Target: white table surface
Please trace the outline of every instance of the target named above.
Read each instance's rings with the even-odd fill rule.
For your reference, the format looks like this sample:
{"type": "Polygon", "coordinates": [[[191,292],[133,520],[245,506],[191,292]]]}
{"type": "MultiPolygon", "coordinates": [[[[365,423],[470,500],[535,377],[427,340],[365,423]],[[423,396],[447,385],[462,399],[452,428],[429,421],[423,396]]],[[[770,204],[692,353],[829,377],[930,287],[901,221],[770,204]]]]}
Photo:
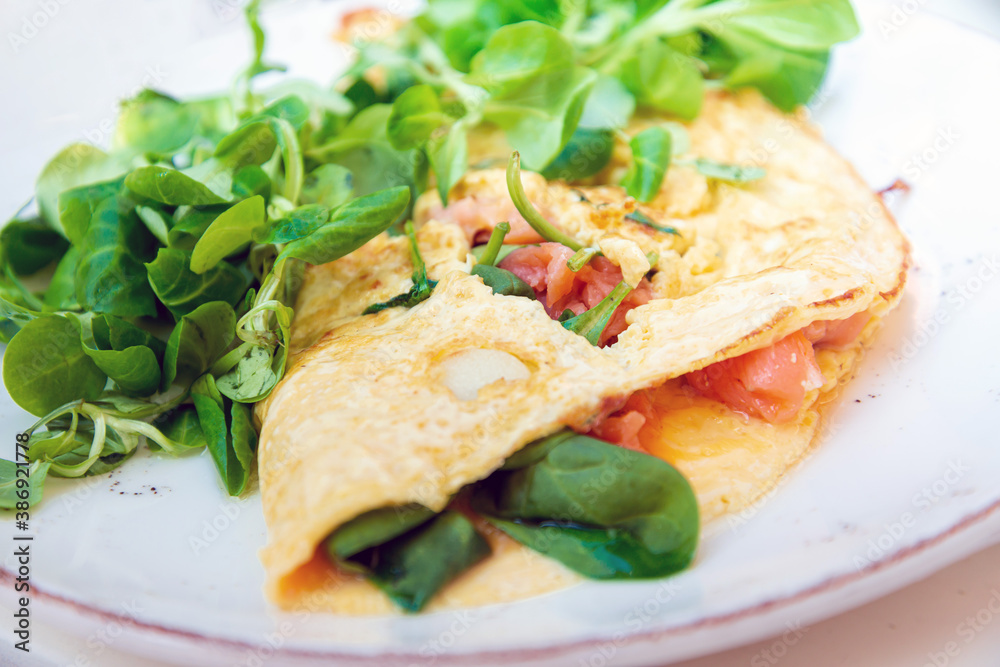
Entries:
{"type": "MultiPolygon", "coordinates": [[[[176,73],[164,65],[177,48],[194,48],[206,38],[219,33],[242,30],[242,24],[227,7],[245,4],[236,0],[4,0],[0,5],[0,93],[4,98],[0,138],[0,217],[6,217],[27,200],[33,179],[48,158],[66,143],[94,137],[115,113],[117,100],[145,84],[169,90],[176,73]],[[34,33],[25,27],[46,5],[51,15],[34,33]],[[31,35],[23,42],[10,35],[31,35]]],[[[813,626],[802,626],[795,617],[787,619],[790,632],[758,643],[681,664],[677,667],[799,667],[995,667],[1000,665],[1000,545],[985,550],[897,593],[813,626]]],[[[878,4],[888,20],[902,21],[915,11],[937,13],[1000,38],[1000,2],[996,0],[856,0],[878,4]]],[[[72,665],[85,643],[64,636],[56,629],[35,623],[31,661],[13,655],[7,641],[0,643],[0,664],[72,665]]],[[[116,653],[110,645],[96,664],[112,667],[143,664],[132,657],[116,653]]],[[[984,85],[999,85],[1000,73],[984,73],[984,85]]]]}

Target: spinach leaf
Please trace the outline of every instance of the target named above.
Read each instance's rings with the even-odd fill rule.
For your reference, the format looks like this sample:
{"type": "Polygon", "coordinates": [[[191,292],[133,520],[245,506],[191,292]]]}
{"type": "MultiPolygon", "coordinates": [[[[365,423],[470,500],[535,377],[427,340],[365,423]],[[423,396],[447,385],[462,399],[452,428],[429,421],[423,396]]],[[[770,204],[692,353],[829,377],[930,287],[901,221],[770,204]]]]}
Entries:
{"type": "Polygon", "coordinates": [[[695,158],[691,163],[701,174],[711,179],[736,184],[748,183],[766,177],[766,171],[762,168],[755,166],[743,166],[726,164],[705,158],[695,158]]]}
{"type": "Polygon", "coordinates": [[[271,181],[266,172],[257,165],[250,164],[240,168],[233,174],[232,191],[235,198],[245,199],[260,195],[266,200],[271,197],[271,181]]]}
{"type": "Polygon", "coordinates": [[[92,400],[97,398],[105,387],[107,376],[86,354],[81,343],[81,332],[78,324],[60,315],[43,315],[25,324],[9,343],[4,354],[3,373],[4,384],[14,402],[27,411],[38,416],[46,414],[58,407],[75,400],[92,400]]]}
{"type": "Polygon", "coordinates": [[[586,101],[577,129],[598,130],[620,130],[626,127],[635,110],[636,104],[635,98],[621,80],[607,74],[599,74],[586,101]]]}
{"type": "Polygon", "coordinates": [[[220,393],[232,400],[243,403],[255,403],[267,396],[283,375],[287,353],[283,347],[276,356],[273,347],[257,346],[250,345],[249,351],[235,350],[243,353],[235,367],[219,377],[216,383],[220,393]]]}
{"type": "Polygon", "coordinates": [[[602,170],[610,160],[614,146],[614,133],[609,130],[599,129],[577,128],[564,148],[548,166],[540,173],[548,180],[558,179],[569,181],[579,180],[593,176],[602,170]]]}
{"type": "Polygon", "coordinates": [[[94,362],[126,394],[134,396],[149,396],[158,390],[161,377],[160,363],[165,349],[165,344],[139,328],[116,317],[105,315],[97,315],[91,318],[88,325],[75,315],[68,316],[81,323],[83,350],[94,362]]]}
{"type": "Polygon", "coordinates": [[[442,202],[447,205],[450,191],[454,186],[464,175],[468,166],[468,131],[471,123],[464,118],[450,125],[447,131],[439,135],[435,134],[430,137],[427,147],[428,156],[436,178],[438,192],[442,202]]]}
{"type": "Polygon", "coordinates": [[[137,446],[137,438],[133,437],[122,438],[120,434],[109,428],[98,453],[93,453],[92,433],[78,434],[69,442],[74,448],[51,458],[51,473],[55,476],[71,477],[100,475],[105,474],[118,467],[135,453],[137,446]]]}
{"type": "MultiPolygon", "coordinates": [[[[163,434],[173,442],[189,450],[199,449],[207,446],[208,441],[201,427],[196,408],[191,405],[183,405],[157,418],[153,423],[163,434]]],[[[148,446],[155,451],[161,448],[152,441],[147,441],[148,446]]]]}
{"type": "Polygon", "coordinates": [[[318,204],[330,209],[338,207],[348,201],[353,196],[353,179],[351,171],[343,166],[331,163],[321,165],[308,174],[305,178],[300,199],[303,204],[318,204]]]}
{"type": "Polygon", "coordinates": [[[257,443],[257,436],[252,424],[250,406],[230,401],[220,394],[211,375],[206,373],[192,385],[192,396],[201,428],[207,441],[207,445],[228,493],[235,496],[243,492],[247,484],[254,451],[257,443]]]}
{"type": "Polygon", "coordinates": [[[107,153],[89,144],[77,143],[66,147],[46,164],[36,181],[36,197],[41,215],[48,224],[65,235],[72,241],[76,242],[69,232],[61,225],[58,200],[62,192],[78,187],[123,176],[128,168],[128,160],[121,156],[107,153]]]}
{"type": "Polygon", "coordinates": [[[269,103],[257,116],[262,117],[267,116],[287,121],[296,132],[302,129],[310,117],[311,111],[309,106],[299,94],[286,94],[269,103]]]}
{"type": "Polygon", "coordinates": [[[484,284],[490,287],[495,295],[520,296],[535,300],[536,296],[533,288],[511,272],[501,268],[485,264],[477,264],[471,269],[471,274],[481,277],[484,284]]]}
{"type": "MultiPolygon", "coordinates": [[[[464,515],[455,511],[446,511],[400,535],[356,554],[346,561],[350,566],[366,572],[370,581],[388,595],[393,602],[406,611],[415,612],[423,608],[441,588],[490,554],[491,550],[487,542],[464,515]]],[[[334,553],[344,545],[336,539],[336,531],[328,544],[328,551],[334,553]]],[[[352,547],[370,538],[377,539],[377,535],[354,535],[358,540],[352,547]]],[[[384,524],[377,528],[391,534],[384,524]]],[[[412,516],[419,517],[422,513],[418,511],[412,516]]]]}
{"type": "Polygon", "coordinates": [[[77,302],[86,310],[125,317],[152,316],[156,314],[155,296],[147,280],[147,273],[143,263],[149,260],[155,241],[134,212],[134,204],[122,196],[112,196],[102,201],[94,211],[80,247],[81,256],[75,275],[77,302]]]}
{"type": "Polygon", "coordinates": [[[393,297],[387,301],[370,305],[362,313],[369,314],[376,313],[391,307],[410,307],[414,306],[430,297],[436,282],[428,279],[425,264],[420,253],[414,229],[412,223],[408,221],[404,227],[409,241],[411,258],[414,268],[412,279],[413,284],[408,292],[393,297]]]}
{"type": "Polygon", "coordinates": [[[191,253],[177,249],[167,248],[160,248],[154,261],[146,265],[150,284],[156,295],[175,317],[180,317],[191,312],[203,304],[214,301],[222,301],[228,304],[236,304],[248,287],[246,278],[237,268],[225,261],[219,263],[214,267],[201,274],[197,274],[189,269],[191,253]]]}
{"type": "Polygon", "coordinates": [[[171,222],[168,222],[171,218],[160,210],[151,206],[137,205],[135,209],[136,214],[146,227],[149,232],[163,245],[167,245],[171,226],[171,222]]]}
{"type": "Polygon", "coordinates": [[[639,133],[631,139],[630,144],[633,155],[633,162],[622,182],[628,194],[643,202],[649,201],[656,197],[660,189],[671,159],[671,133],[662,127],[654,126],[639,133]]]}
{"type": "Polygon", "coordinates": [[[213,160],[206,160],[207,166],[201,169],[206,172],[211,171],[218,172],[225,169],[235,172],[248,165],[261,165],[271,159],[277,146],[277,139],[269,123],[261,121],[256,121],[245,124],[224,137],[218,143],[213,154],[213,160]]]}
{"type": "Polygon", "coordinates": [[[216,383],[220,392],[232,400],[244,403],[254,403],[266,397],[284,374],[291,337],[290,333],[293,310],[284,304],[293,302],[297,288],[301,281],[301,262],[278,262],[262,281],[261,289],[254,297],[251,305],[238,323],[237,335],[244,342],[220,359],[212,368],[212,374],[218,378],[216,383]]]}
{"type": "Polygon", "coordinates": [[[679,235],[679,232],[673,227],[660,225],[658,224],[648,216],[638,209],[625,215],[624,218],[641,224],[660,232],[675,235],[679,235]]]}
{"type": "Polygon", "coordinates": [[[167,235],[167,247],[183,250],[192,250],[198,241],[213,221],[227,209],[227,205],[217,205],[208,207],[184,207],[178,208],[175,214],[175,220],[167,235]]]}
{"type": "Polygon", "coordinates": [[[194,136],[201,116],[193,105],[183,104],[168,96],[150,89],[145,89],[121,105],[112,143],[117,147],[158,157],[168,157],[188,144],[194,136]]]}
{"type": "Polygon", "coordinates": [[[260,196],[255,196],[240,202],[228,209],[214,220],[197,242],[191,254],[190,265],[191,271],[200,275],[214,267],[226,257],[248,244],[252,240],[253,232],[264,225],[266,217],[264,199],[260,196]]]}
{"type": "Polygon", "coordinates": [[[118,195],[121,191],[124,183],[123,179],[118,179],[90,184],[67,190],[59,194],[57,200],[58,204],[57,211],[59,225],[68,239],[75,245],[82,244],[92,218],[99,205],[107,199],[118,195]]]}
{"type": "Polygon", "coordinates": [[[829,52],[800,51],[784,48],[763,40],[752,34],[733,28],[719,35],[720,42],[735,55],[736,62],[725,78],[727,88],[734,89],[750,86],[756,87],[783,111],[791,111],[810,100],[819,89],[825,75],[829,59],[829,52]]]}
{"type": "Polygon", "coordinates": [[[389,228],[405,211],[409,202],[410,194],[406,187],[396,187],[354,199],[336,210],[329,221],[308,236],[290,242],[279,255],[276,261],[298,258],[315,265],[327,263],[354,251],[375,236],[389,228]]]}
{"type": "Polygon", "coordinates": [[[47,288],[43,299],[45,305],[56,310],[76,310],[80,308],[76,295],[75,277],[81,254],[79,246],[71,246],[58,263],[47,288]]]}
{"type": "Polygon", "coordinates": [[[18,467],[16,463],[0,458],[0,509],[12,510],[18,508],[18,503],[27,501],[29,507],[36,505],[42,498],[44,480],[51,464],[47,461],[36,461],[29,464],[27,477],[17,474],[18,467]],[[23,480],[22,484],[17,480],[23,480]]]}
{"type": "Polygon", "coordinates": [[[215,301],[202,304],[188,313],[180,317],[166,345],[163,361],[163,374],[161,387],[165,391],[181,373],[191,377],[202,375],[225,351],[235,337],[236,317],[232,307],[226,302],[215,301]]]}
{"type": "Polygon", "coordinates": [[[198,206],[227,203],[227,198],[221,196],[200,181],[178,170],[166,167],[153,165],[134,169],[125,179],[125,184],[132,192],[157,202],[174,206],[187,205],[198,206]]]}
{"type": "Polygon", "coordinates": [[[394,102],[387,124],[387,136],[394,147],[399,150],[407,150],[422,147],[428,141],[435,130],[448,122],[449,118],[443,111],[437,95],[429,85],[416,85],[405,90],[394,102]]]}
{"type": "Polygon", "coordinates": [[[535,22],[527,21],[499,28],[473,60],[468,82],[477,85],[483,85],[492,94],[483,107],[484,118],[503,128],[512,147],[523,155],[526,165],[540,170],[555,158],[569,141],[581,116],[585,102],[596,79],[594,70],[574,65],[572,46],[557,29],[535,22]]]}
{"type": "Polygon", "coordinates": [[[61,258],[70,245],[63,236],[49,227],[40,219],[27,221],[14,220],[7,223],[0,232],[0,244],[3,254],[3,259],[18,275],[30,275],[61,258]]]}
{"type": "Polygon", "coordinates": [[[165,343],[148,332],[122,319],[109,315],[96,315],[91,320],[91,326],[95,342],[99,349],[121,351],[134,346],[142,346],[150,348],[154,353],[158,360],[162,359],[166,347],[165,343]]]}
{"type": "Polygon", "coordinates": [[[592,308],[562,322],[563,327],[586,338],[593,345],[598,345],[600,337],[615,311],[632,289],[626,282],[622,281],[600,302],[592,308]]]}
{"type": "Polygon", "coordinates": [[[82,348],[100,370],[104,372],[124,393],[139,396],[148,396],[156,392],[160,384],[161,374],[159,362],[153,349],[142,345],[134,345],[120,350],[112,349],[96,349],[89,347],[85,339],[82,348]]]}
{"type": "Polygon", "coordinates": [[[674,114],[685,119],[692,119],[699,114],[704,96],[704,83],[703,76],[694,59],[676,50],[659,38],[645,41],[634,56],[622,64],[619,76],[640,105],[651,106],[661,111],[674,114]]]}
{"type": "Polygon", "coordinates": [[[283,244],[308,236],[330,221],[330,209],[317,203],[296,208],[280,219],[271,221],[265,229],[258,229],[254,231],[253,239],[259,243],[283,244]]]}
{"type": "Polygon", "coordinates": [[[724,29],[719,32],[724,35],[732,27],[759,38],[790,49],[809,51],[827,50],[838,43],[850,40],[859,34],[860,29],[849,0],[757,0],[740,4],[729,0],[728,4],[732,6],[733,11],[726,19],[724,29]]]}
{"type": "Polygon", "coordinates": [[[387,136],[387,123],[392,107],[386,104],[377,104],[360,111],[337,136],[333,141],[311,148],[306,153],[310,159],[327,163],[337,163],[353,173],[354,195],[365,195],[404,184],[410,188],[413,200],[425,188],[427,162],[418,150],[401,151],[393,147],[387,136]]]}
{"type": "Polygon", "coordinates": [[[681,570],[691,562],[697,545],[699,529],[698,504],[690,485],[676,469],[658,458],[576,434],[562,432],[531,444],[473,490],[473,507],[490,522],[525,545],[559,561],[585,576],[601,579],[643,578],[661,577],[681,570]]]}
{"type": "Polygon", "coordinates": [[[304,179],[304,159],[296,131],[292,124],[283,118],[267,116],[266,112],[259,117],[270,128],[275,137],[281,156],[284,173],[284,187],[282,193],[285,198],[294,204],[298,201],[304,179]]]}
{"type": "Polygon", "coordinates": [[[24,325],[38,317],[41,313],[25,307],[15,294],[11,293],[0,284],[0,342],[8,343],[24,325]]]}
{"type": "Polygon", "coordinates": [[[381,508],[369,511],[342,525],[327,538],[324,544],[326,552],[336,562],[343,561],[365,550],[382,544],[425,523],[437,515],[434,511],[415,503],[405,505],[381,508]]]}

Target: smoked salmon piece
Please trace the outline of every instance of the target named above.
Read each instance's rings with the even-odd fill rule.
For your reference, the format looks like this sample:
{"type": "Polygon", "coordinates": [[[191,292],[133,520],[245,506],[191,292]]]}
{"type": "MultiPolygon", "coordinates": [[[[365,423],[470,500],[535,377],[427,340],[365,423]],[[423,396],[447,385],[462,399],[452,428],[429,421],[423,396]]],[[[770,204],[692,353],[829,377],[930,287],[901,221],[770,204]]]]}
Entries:
{"type": "MultiPolygon", "coordinates": [[[[567,309],[577,315],[595,306],[613,290],[622,280],[621,269],[602,256],[593,257],[588,264],[575,273],[568,268],[567,261],[574,253],[570,248],[558,243],[547,242],[539,245],[520,248],[511,252],[498,266],[515,274],[534,289],[537,297],[543,304],[550,317],[557,320],[567,309]]],[[[652,289],[648,280],[644,277],[639,285],[632,290],[616,310],[598,341],[601,346],[612,344],[627,327],[626,315],[631,309],[648,302],[652,297],[652,289]]]]}
{"type": "Polygon", "coordinates": [[[687,382],[704,396],[723,402],[734,410],[775,423],[789,421],[795,418],[803,404],[806,393],[823,385],[824,379],[815,358],[813,346],[802,331],[797,331],[770,346],[712,364],[706,368],[686,374],[687,382]]]}

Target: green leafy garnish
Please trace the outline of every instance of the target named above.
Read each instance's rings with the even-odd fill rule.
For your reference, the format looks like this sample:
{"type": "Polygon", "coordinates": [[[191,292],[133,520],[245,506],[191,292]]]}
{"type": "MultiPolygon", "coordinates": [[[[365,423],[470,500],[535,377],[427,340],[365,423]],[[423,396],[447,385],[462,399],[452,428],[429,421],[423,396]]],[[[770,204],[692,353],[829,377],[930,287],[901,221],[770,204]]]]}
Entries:
{"type": "Polygon", "coordinates": [[[691,562],[698,542],[699,516],[697,501],[689,484],[678,471],[661,459],[565,430],[531,444],[509,458],[501,469],[472,489],[473,508],[483,517],[521,543],[560,562],[585,576],[600,579],[624,579],[662,577],[683,569],[691,562]]]}
{"type": "Polygon", "coordinates": [[[108,376],[85,352],[78,323],[62,316],[49,313],[27,322],[8,344],[4,354],[3,373],[4,384],[11,397],[20,407],[37,416],[43,415],[63,404],[76,400],[94,400],[102,394],[108,376]]]}
{"type": "Polygon", "coordinates": [[[443,586],[490,554],[489,544],[466,517],[455,511],[447,511],[436,515],[425,508],[411,505],[398,508],[388,508],[367,513],[338,529],[326,541],[326,550],[334,561],[354,570],[361,571],[395,603],[405,611],[414,612],[421,610],[443,586]]]}
{"type": "Polygon", "coordinates": [[[628,284],[622,281],[603,299],[596,305],[580,314],[562,321],[563,327],[586,338],[593,345],[598,345],[600,337],[615,311],[632,290],[628,284]]]}
{"type": "Polygon", "coordinates": [[[430,297],[436,282],[428,278],[425,264],[420,253],[414,228],[411,222],[407,222],[404,227],[409,243],[411,259],[414,269],[412,276],[412,286],[407,292],[397,295],[386,301],[369,305],[362,314],[374,314],[391,307],[413,307],[430,297]]]}
{"type": "Polygon", "coordinates": [[[660,232],[675,235],[679,235],[679,233],[674,227],[659,225],[648,216],[638,209],[625,215],[625,219],[631,220],[637,222],[660,232]]]}
{"type": "Polygon", "coordinates": [[[257,442],[257,434],[253,427],[250,408],[242,403],[231,401],[221,395],[211,374],[205,374],[192,385],[192,397],[208,449],[229,493],[234,496],[242,493],[248,480],[252,458],[257,442]]]}
{"type": "MultiPolygon", "coordinates": [[[[762,168],[754,166],[742,166],[725,164],[704,158],[695,158],[689,162],[701,174],[711,179],[737,184],[748,183],[763,178],[767,172],[762,168]]],[[[678,161],[678,164],[687,164],[687,161],[678,161]]]]}
{"type": "Polygon", "coordinates": [[[670,132],[660,126],[654,126],[639,133],[630,140],[633,159],[632,164],[622,183],[629,195],[643,202],[651,201],[659,191],[669,165],[672,154],[672,141],[670,132]]]}
{"type": "Polygon", "coordinates": [[[525,297],[531,299],[537,299],[533,288],[513,273],[507,270],[487,264],[478,264],[471,269],[471,274],[478,276],[483,280],[484,284],[490,287],[494,293],[500,295],[525,297]]]}

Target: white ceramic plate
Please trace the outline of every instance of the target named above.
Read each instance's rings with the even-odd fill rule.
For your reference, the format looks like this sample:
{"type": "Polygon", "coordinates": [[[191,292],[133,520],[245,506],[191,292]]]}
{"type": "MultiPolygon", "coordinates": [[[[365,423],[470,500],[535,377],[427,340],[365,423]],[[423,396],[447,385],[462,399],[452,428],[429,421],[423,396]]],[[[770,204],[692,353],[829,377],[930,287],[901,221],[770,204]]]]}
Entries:
{"type": "MultiPolygon", "coordinates": [[[[671,579],[652,583],[587,584],[520,603],[403,618],[354,618],[280,613],[264,604],[263,571],[255,554],[267,538],[257,495],[239,501],[225,497],[206,454],[173,461],[141,453],[111,475],[78,481],[49,480],[44,502],[33,511],[33,618],[83,640],[76,656],[94,665],[114,649],[185,665],[260,664],[277,655],[276,664],[464,665],[523,664],[640,665],[692,657],[781,632],[789,619],[806,624],[883,595],[968,554],[1000,536],[1000,375],[995,337],[1000,321],[1000,218],[986,176],[996,176],[995,150],[1000,147],[996,86],[984,86],[1000,69],[1000,46],[974,32],[921,14],[894,25],[868,15],[866,37],[840,50],[815,116],[831,140],[876,188],[905,177],[914,190],[897,208],[901,224],[913,241],[915,266],[904,298],[831,418],[817,452],[751,510],[709,527],[694,568],[671,579]]],[[[299,66],[299,72],[318,74],[340,54],[324,40],[338,11],[328,4],[304,3],[271,16],[272,56],[299,66]]],[[[242,37],[232,35],[202,45],[173,64],[170,91],[181,94],[223,86],[244,52],[242,37]],[[205,54],[226,54],[216,69],[204,67],[205,54]]],[[[3,397],[3,443],[33,420],[3,397]]],[[[13,606],[13,557],[7,554],[0,576],[0,602],[13,606]]]]}

